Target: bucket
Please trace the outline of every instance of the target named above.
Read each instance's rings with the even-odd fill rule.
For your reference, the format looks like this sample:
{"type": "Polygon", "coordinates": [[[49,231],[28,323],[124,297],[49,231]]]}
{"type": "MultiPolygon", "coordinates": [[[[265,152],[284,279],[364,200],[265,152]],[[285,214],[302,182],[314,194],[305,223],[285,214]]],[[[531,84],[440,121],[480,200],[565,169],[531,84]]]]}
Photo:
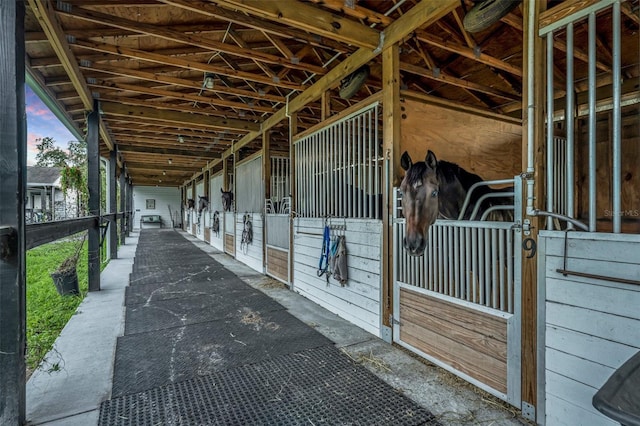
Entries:
{"type": "Polygon", "coordinates": [[[50,274],[50,275],[59,294],[63,296],[68,295],[79,295],[79,289],[77,273],[75,268],[63,271],[57,271],[50,274]]]}

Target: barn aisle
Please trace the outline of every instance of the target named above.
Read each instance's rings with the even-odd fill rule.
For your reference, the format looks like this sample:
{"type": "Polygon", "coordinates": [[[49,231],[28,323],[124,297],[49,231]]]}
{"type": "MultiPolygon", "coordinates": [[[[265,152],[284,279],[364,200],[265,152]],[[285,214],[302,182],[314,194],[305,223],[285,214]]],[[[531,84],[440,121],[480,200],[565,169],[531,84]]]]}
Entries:
{"type": "Polygon", "coordinates": [[[281,304],[247,284],[230,269],[214,259],[176,231],[146,229],[141,231],[125,301],[126,311],[124,333],[117,341],[111,399],[101,403],[99,425],[165,424],[230,425],[314,424],[411,425],[438,424],[431,413],[404,396],[339,350],[332,341],[292,315],[281,304]]]}

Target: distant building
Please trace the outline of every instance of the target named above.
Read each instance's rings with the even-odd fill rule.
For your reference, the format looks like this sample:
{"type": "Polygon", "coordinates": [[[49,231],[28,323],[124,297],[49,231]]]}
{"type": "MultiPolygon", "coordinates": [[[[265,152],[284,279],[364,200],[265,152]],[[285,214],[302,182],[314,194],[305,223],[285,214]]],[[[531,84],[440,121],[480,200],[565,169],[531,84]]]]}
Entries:
{"type": "Polygon", "coordinates": [[[77,217],[76,200],[75,194],[66,197],[61,188],[61,167],[49,167],[27,166],[27,184],[25,214],[27,223],[33,223],[77,217]]]}

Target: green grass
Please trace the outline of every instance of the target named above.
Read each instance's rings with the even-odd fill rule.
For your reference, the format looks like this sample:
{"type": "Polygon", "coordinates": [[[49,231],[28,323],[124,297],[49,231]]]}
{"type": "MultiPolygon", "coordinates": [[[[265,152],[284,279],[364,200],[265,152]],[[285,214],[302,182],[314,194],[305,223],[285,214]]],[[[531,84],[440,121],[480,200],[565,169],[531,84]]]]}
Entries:
{"type": "Polygon", "coordinates": [[[87,242],[84,243],[77,266],[80,295],[76,296],[60,296],[57,292],[50,275],[66,258],[75,253],[79,241],[75,241],[50,243],[27,251],[27,351],[26,362],[28,368],[35,369],[52,347],[55,340],[71,317],[86,294],[88,289],[87,256],[87,242]]]}

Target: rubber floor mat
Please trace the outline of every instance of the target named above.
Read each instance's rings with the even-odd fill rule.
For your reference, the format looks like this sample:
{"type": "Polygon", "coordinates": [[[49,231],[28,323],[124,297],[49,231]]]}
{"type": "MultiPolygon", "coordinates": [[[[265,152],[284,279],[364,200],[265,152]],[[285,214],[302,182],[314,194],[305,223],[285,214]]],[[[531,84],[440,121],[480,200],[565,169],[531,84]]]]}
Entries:
{"type": "Polygon", "coordinates": [[[395,390],[363,367],[356,364],[334,347],[330,345],[288,354],[251,365],[247,365],[117,398],[103,402],[100,409],[99,426],[139,425],[326,425],[337,426],[344,425],[389,426],[439,425],[432,414],[395,390]]]}
{"type": "Polygon", "coordinates": [[[235,318],[247,310],[261,312],[267,312],[279,310],[284,310],[283,306],[259,292],[241,293],[232,297],[228,294],[211,293],[201,292],[201,294],[189,297],[155,301],[147,304],[128,306],[126,310],[125,335],[159,330],[221,319],[235,318]]]}
{"type": "Polygon", "coordinates": [[[245,364],[258,362],[285,354],[333,343],[331,341],[299,320],[283,310],[264,313],[249,309],[243,309],[232,318],[216,321],[212,321],[150,332],[127,335],[118,338],[114,368],[114,377],[112,395],[119,396],[152,388],[245,364]]]}
{"type": "Polygon", "coordinates": [[[250,294],[259,294],[259,291],[244,283],[240,283],[235,280],[216,279],[207,278],[194,281],[186,280],[166,283],[140,284],[126,287],[125,300],[125,305],[130,306],[138,304],[149,304],[156,301],[195,296],[203,294],[219,293],[231,295],[234,297],[243,297],[250,294]]]}

